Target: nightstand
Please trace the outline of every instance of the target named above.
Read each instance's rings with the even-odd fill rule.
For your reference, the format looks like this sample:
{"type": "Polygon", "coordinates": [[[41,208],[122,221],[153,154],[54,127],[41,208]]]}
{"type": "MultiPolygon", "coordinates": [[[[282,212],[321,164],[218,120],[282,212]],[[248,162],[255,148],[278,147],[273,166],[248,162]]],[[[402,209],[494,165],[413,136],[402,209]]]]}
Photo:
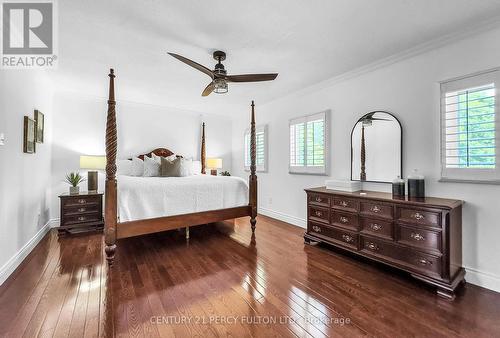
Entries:
{"type": "Polygon", "coordinates": [[[59,236],[67,233],[74,234],[92,231],[102,231],[104,223],[103,216],[103,193],[99,192],[81,192],[83,193],[71,195],[67,193],[60,195],[60,225],[58,229],[59,236]]]}

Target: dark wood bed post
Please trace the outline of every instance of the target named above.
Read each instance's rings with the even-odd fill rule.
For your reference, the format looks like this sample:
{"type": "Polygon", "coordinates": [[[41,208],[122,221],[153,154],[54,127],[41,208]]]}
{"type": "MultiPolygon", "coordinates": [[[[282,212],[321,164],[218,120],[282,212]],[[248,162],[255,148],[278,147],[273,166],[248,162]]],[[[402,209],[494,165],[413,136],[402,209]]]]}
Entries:
{"type": "Polygon", "coordinates": [[[256,164],[256,137],[255,116],[254,101],[252,101],[251,108],[251,119],[250,142],[250,152],[251,160],[249,182],[249,204],[251,208],[251,217],[250,221],[253,234],[255,231],[256,226],[257,206],[257,187],[256,164]]]}
{"type": "Polygon", "coordinates": [[[204,174],[206,173],[206,158],[205,139],[205,124],[203,121],[202,125],[202,129],[201,148],[201,167],[202,165],[201,173],[204,174]]]}
{"type": "Polygon", "coordinates": [[[106,167],[105,200],[105,250],[106,256],[109,266],[112,266],[115,254],[116,246],[117,207],[117,186],[116,175],[117,135],[116,114],[115,105],[116,105],[114,89],[114,70],[110,68],[109,81],[109,93],[107,117],[106,130],[106,154],[107,162],[106,167]]]}

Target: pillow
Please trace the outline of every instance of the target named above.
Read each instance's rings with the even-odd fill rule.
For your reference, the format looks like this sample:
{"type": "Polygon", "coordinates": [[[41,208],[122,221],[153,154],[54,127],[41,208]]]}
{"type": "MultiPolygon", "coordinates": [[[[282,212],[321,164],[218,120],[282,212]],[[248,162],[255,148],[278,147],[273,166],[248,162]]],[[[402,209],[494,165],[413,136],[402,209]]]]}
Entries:
{"type": "Polygon", "coordinates": [[[194,161],[193,159],[192,164],[192,174],[195,175],[201,175],[201,170],[202,168],[201,161],[194,161]]]}
{"type": "Polygon", "coordinates": [[[180,158],[180,175],[181,177],[192,176],[193,174],[193,161],[191,158],[187,159],[183,158],[180,158]]]}
{"type": "MultiPolygon", "coordinates": [[[[162,156],[157,156],[156,154],[152,153],[151,154],[153,159],[159,164],[161,164],[161,160],[162,156]]],[[[176,155],[174,154],[171,155],[166,157],[162,157],[170,161],[172,161],[176,159],[176,155]]]]}
{"type": "Polygon", "coordinates": [[[117,168],[117,174],[120,175],[125,175],[130,176],[132,173],[132,161],[130,160],[119,160],[116,162],[117,168]]]}
{"type": "Polygon", "coordinates": [[[149,158],[151,157],[144,156],[144,163],[143,176],[146,177],[155,177],[160,176],[160,173],[161,161],[162,160],[158,161],[153,158],[149,158]]]}
{"type": "Polygon", "coordinates": [[[143,176],[144,172],[144,161],[139,158],[133,158],[131,162],[132,162],[131,174],[129,175],[134,176],[143,176]]]}
{"type": "Polygon", "coordinates": [[[161,160],[161,176],[164,177],[180,177],[181,175],[181,158],[177,158],[172,161],[167,160],[167,159],[162,157],[161,160]]]}

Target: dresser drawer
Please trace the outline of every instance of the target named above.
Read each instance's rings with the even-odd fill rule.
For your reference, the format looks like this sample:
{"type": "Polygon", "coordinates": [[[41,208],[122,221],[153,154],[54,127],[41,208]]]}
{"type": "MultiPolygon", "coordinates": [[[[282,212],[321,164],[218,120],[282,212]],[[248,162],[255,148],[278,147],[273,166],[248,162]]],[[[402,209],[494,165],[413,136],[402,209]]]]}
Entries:
{"type": "Polygon", "coordinates": [[[442,252],[441,243],[441,232],[437,231],[432,231],[418,228],[403,226],[398,225],[398,242],[409,245],[415,247],[435,251],[442,252]]]}
{"type": "Polygon", "coordinates": [[[360,228],[362,233],[366,233],[373,236],[390,239],[391,241],[394,237],[393,233],[393,226],[392,222],[378,219],[367,218],[365,217],[360,217],[360,228]]]}
{"type": "Polygon", "coordinates": [[[96,204],[84,204],[82,205],[74,206],[68,205],[70,206],[66,205],[63,209],[63,215],[68,216],[78,214],[98,213],[99,211],[100,205],[96,204]]]}
{"type": "Polygon", "coordinates": [[[361,214],[369,216],[373,216],[385,218],[389,219],[393,219],[393,206],[389,204],[385,204],[376,202],[375,201],[371,201],[369,202],[361,202],[360,205],[360,210],[361,214]]]}
{"type": "Polygon", "coordinates": [[[342,212],[335,210],[332,211],[331,219],[331,223],[332,225],[351,229],[357,231],[359,227],[359,223],[358,216],[359,215],[346,212],[342,212]]]}
{"type": "Polygon", "coordinates": [[[355,199],[343,198],[345,197],[339,196],[334,196],[333,199],[332,207],[336,209],[351,212],[358,212],[359,210],[359,201],[355,199]]]}
{"type": "Polygon", "coordinates": [[[441,275],[441,256],[435,256],[420,252],[393,244],[385,241],[361,236],[361,251],[374,255],[405,267],[410,270],[421,272],[428,274],[441,275]]]}
{"type": "Polygon", "coordinates": [[[346,230],[334,228],[330,226],[310,222],[308,228],[308,232],[319,237],[323,237],[327,240],[342,244],[344,246],[354,249],[358,249],[359,236],[355,233],[346,230]]]}
{"type": "Polygon", "coordinates": [[[317,221],[325,223],[330,223],[330,209],[316,206],[309,206],[309,216],[311,220],[317,221]]]}
{"type": "Polygon", "coordinates": [[[93,222],[102,221],[102,217],[100,213],[93,213],[91,214],[80,215],[68,216],[64,217],[64,225],[93,222]]]}
{"type": "Polygon", "coordinates": [[[90,205],[96,205],[100,204],[100,197],[98,196],[74,196],[76,197],[65,198],[63,201],[63,207],[72,207],[90,205]]]}
{"type": "Polygon", "coordinates": [[[436,212],[429,211],[417,209],[403,208],[397,208],[398,221],[407,223],[419,225],[423,225],[437,227],[441,227],[441,212],[436,211],[436,212]]]}
{"type": "Polygon", "coordinates": [[[308,194],[308,200],[309,204],[314,205],[326,207],[330,207],[330,198],[328,195],[316,194],[308,194]]]}

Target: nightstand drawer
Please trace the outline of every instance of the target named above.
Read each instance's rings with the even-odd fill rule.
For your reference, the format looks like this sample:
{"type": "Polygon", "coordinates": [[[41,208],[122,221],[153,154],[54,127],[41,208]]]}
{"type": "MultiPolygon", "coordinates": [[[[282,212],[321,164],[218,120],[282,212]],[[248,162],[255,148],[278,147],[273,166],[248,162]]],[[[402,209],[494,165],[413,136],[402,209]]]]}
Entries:
{"type": "Polygon", "coordinates": [[[72,207],[81,206],[96,205],[100,204],[101,200],[99,196],[76,196],[74,197],[69,197],[64,199],[63,202],[63,207],[72,207]]]}
{"type": "Polygon", "coordinates": [[[63,209],[63,215],[67,216],[92,213],[97,213],[101,210],[99,210],[100,205],[91,203],[92,204],[85,204],[77,206],[65,206],[63,209]]]}
{"type": "Polygon", "coordinates": [[[66,216],[64,220],[65,221],[65,225],[83,223],[93,222],[102,221],[102,217],[100,213],[96,212],[95,213],[66,216]]]}

